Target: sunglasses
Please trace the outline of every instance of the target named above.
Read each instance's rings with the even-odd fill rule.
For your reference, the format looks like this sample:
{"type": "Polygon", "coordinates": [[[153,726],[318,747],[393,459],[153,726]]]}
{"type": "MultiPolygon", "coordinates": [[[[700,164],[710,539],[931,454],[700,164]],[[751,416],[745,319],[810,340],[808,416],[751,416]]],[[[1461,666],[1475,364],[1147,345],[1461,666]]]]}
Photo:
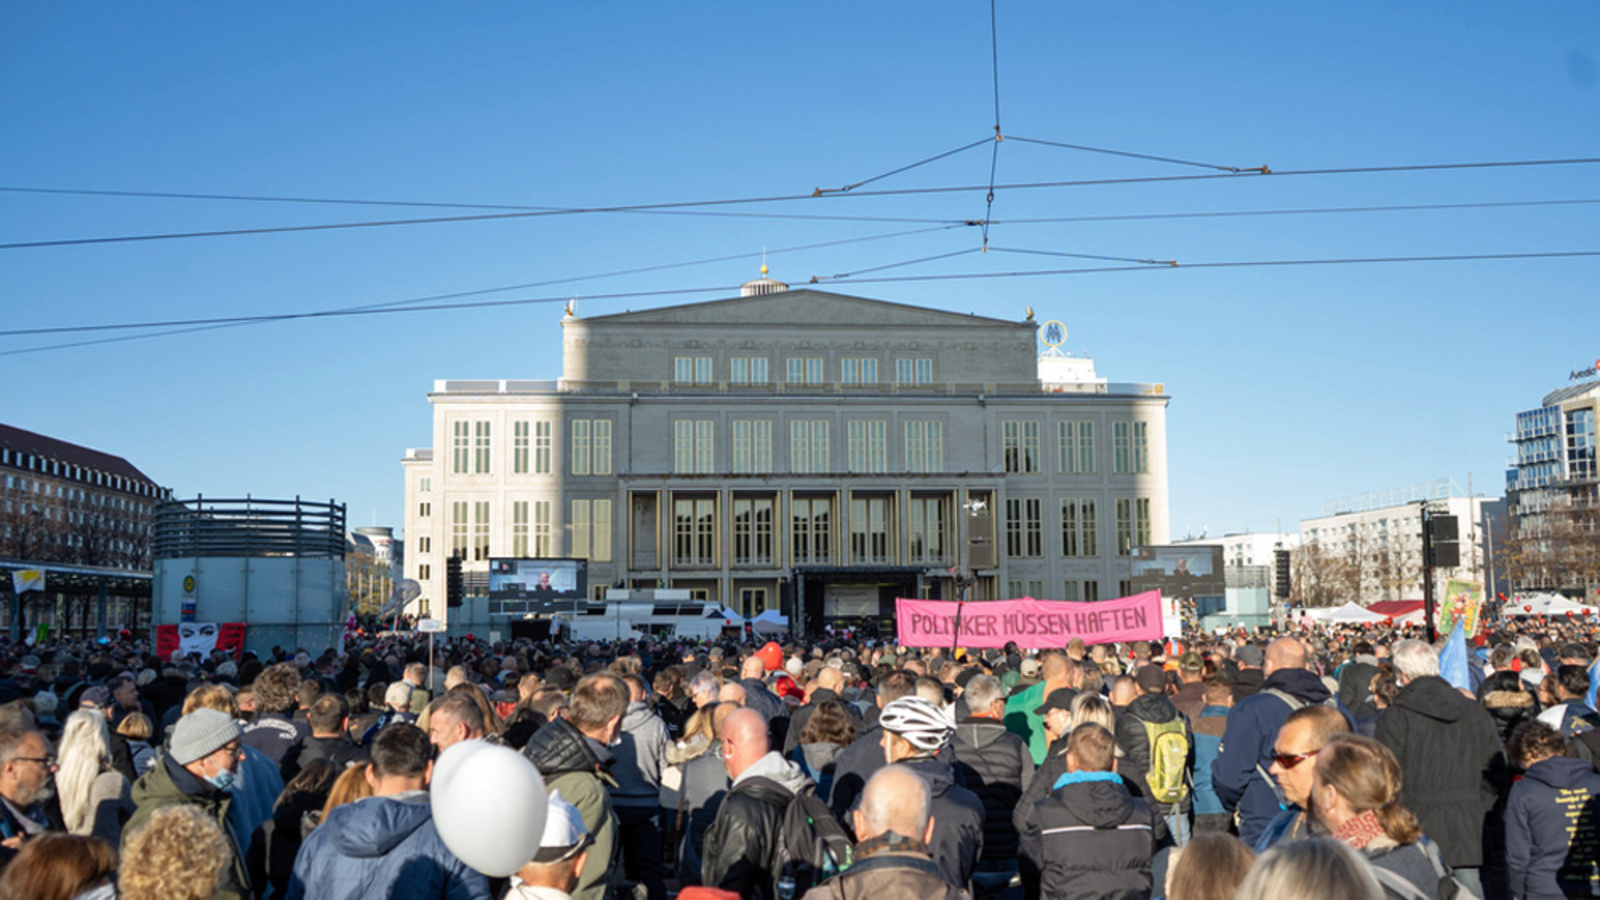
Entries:
{"type": "Polygon", "coordinates": [[[1286,754],[1274,752],[1271,758],[1281,769],[1288,770],[1294,768],[1304,761],[1317,755],[1319,751],[1314,750],[1307,753],[1299,754],[1286,754]]]}

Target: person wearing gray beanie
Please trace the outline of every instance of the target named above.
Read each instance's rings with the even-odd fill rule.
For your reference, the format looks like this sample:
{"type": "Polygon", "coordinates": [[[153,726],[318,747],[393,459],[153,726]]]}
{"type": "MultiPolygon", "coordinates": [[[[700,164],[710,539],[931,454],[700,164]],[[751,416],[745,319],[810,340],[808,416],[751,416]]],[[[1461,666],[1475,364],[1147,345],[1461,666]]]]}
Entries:
{"type": "Polygon", "coordinates": [[[229,714],[214,709],[199,708],[181,717],[174,729],[169,748],[146,773],[133,784],[132,795],[136,808],[124,828],[124,835],[134,834],[157,810],[177,805],[190,805],[202,810],[230,835],[233,858],[216,896],[225,900],[243,900],[251,895],[249,875],[237,849],[248,843],[248,834],[243,841],[231,830],[228,813],[235,800],[228,788],[232,785],[241,760],[242,730],[229,714]]]}

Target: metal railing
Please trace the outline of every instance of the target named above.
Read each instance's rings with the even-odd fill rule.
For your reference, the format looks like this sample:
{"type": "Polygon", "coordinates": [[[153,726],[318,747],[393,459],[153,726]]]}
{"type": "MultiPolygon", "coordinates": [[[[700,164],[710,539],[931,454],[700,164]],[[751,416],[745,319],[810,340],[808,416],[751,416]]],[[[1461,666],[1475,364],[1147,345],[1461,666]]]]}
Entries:
{"type": "Polygon", "coordinates": [[[214,499],[172,500],[156,506],[152,555],[157,559],[178,559],[190,557],[279,556],[342,558],[346,553],[345,506],[331,500],[325,503],[301,500],[268,500],[248,497],[241,499],[214,499]]]}

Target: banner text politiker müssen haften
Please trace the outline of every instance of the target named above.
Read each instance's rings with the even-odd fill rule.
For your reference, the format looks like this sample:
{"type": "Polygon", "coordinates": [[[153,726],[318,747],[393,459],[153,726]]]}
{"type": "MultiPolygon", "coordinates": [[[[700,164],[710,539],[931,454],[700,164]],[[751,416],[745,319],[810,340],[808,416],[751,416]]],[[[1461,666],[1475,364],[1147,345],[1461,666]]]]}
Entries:
{"type": "Polygon", "coordinates": [[[1025,648],[1061,647],[1076,636],[1091,644],[1135,640],[1160,640],[1163,635],[1159,592],[1152,591],[1124,598],[1090,603],[1034,600],[1030,598],[1016,600],[967,602],[961,610],[959,639],[955,636],[956,602],[897,599],[897,639],[902,646],[927,647],[959,645],[974,648],[1002,648],[1010,640],[1025,648]]]}

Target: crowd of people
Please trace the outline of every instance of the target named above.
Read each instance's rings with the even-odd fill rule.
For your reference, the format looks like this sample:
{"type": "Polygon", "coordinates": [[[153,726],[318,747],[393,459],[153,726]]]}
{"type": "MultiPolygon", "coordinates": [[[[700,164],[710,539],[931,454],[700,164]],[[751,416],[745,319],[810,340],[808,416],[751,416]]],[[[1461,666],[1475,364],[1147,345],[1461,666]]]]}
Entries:
{"type": "MultiPolygon", "coordinates": [[[[339,900],[357,897],[584,900],[1006,897],[1057,898],[1521,900],[1600,895],[1600,739],[1594,633],[1571,620],[1486,631],[1466,651],[1468,666],[1441,675],[1442,646],[1387,628],[1290,635],[1191,635],[1189,640],[962,651],[829,636],[781,643],[648,641],[600,644],[454,639],[434,648],[410,635],[355,636],[341,652],[292,649],[161,661],[136,639],[0,647],[0,900],[339,900]],[[436,821],[435,770],[483,745],[539,775],[543,833],[511,849],[516,865],[488,871],[471,844],[436,821]]],[[[496,816],[525,801],[510,793],[481,799],[481,834],[508,835],[496,816]]]]}

